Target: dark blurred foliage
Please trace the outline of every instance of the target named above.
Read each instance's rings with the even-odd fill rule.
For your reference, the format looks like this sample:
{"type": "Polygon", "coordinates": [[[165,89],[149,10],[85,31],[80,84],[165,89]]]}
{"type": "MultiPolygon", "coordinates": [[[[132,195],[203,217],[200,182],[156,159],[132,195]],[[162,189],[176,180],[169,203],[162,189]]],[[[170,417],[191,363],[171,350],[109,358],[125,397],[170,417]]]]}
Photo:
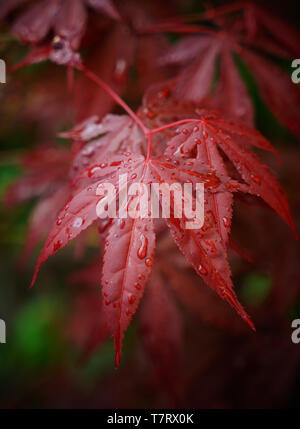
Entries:
{"type": "MultiPolygon", "coordinates": [[[[97,238],[92,228],[88,230],[81,241],[72,244],[46,263],[33,289],[28,289],[38,251],[30,252],[40,242],[54,218],[53,200],[62,205],[57,193],[65,184],[61,172],[67,169],[68,157],[59,157],[61,164],[56,161],[55,154],[67,152],[67,144],[56,137],[57,133],[71,126],[75,117],[87,116],[97,110],[100,115],[112,108],[112,103],[106,99],[100,105],[88,103],[93,87],[86,86],[86,92],[75,91],[76,113],[73,107],[73,92],[68,91],[66,70],[47,62],[29,66],[8,77],[8,83],[0,86],[1,115],[0,120],[0,189],[1,195],[0,218],[0,317],[7,323],[7,344],[0,344],[0,406],[20,408],[36,407],[125,408],[177,407],[184,408],[272,408],[300,406],[300,344],[291,343],[291,320],[300,317],[300,250],[290,231],[273,212],[252,198],[241,197],[236,200],[232,236],[237,244],[254,260],[251,264],[232,250],[230,261],[237,293],[254,321],[258,332],[252,333],[231,309],[202,283],[163,231],[157,249],[155,271],[142,303],[126,335],[122,360],[119,370],[114,369],[112,340],[109,336],[101,311],[100,276],[100,260],[97,238]],[[7,189],[24,175],[34,190],[20,205],[17,187],[8,201],[7,189]],[[45,213],[33,227],[38,237],[28,244],[28,224],[38,204],[45,213]],[[46,154],[44,168],[53,173],[51,178],[34,164],[34,154],[39,150],[46,154]],[[163,300],[157,303],[150,287],[161,288],[163,300]],[[157,320],[150,311],[157,306],[157,320]],[[81,110],[84,103],[88,104],[88,113],[81,110]]],[[[300,160],[299,141],[279,125],[260,97],[245,69],[256,111],[256,125],[276,146],[282,157],[282,164],[279,168],[270,157],[265,157],[287,193],[298,233],[300,229],[300,160]]],[[[89,12],[90,25],[84,37],[83,56],[101,50],[101,55],[91,55],[91,68],[109,80],[111,76],[110,63],[114,64],[116,58],[110,58],[104,71],[99,57],[109,56],[111,44],[123,42],[126,48],[127,62],[131,61],[130,40],[125,40],[120,28],[112,34],[107,30],[112,22],[89,12]],[[93,30],[103,35],[100,45],[95,45],[93,30]]],[[[28,51],[9,30],[11,22],[2,21],[0,37],[0,56],[9,64],[16,64],[28,51]]],[[[201,12],[204,3],[211,7],[223,2],[175,1],[149,3],[154,16],[166,17],[171,9],[176,14],[201,12]]],[[[147,86],[147,75],[140,89],[135,83],[138,70],[132,69],[124,96],[130,105],[137,105],[143,85],[147,86]]],[[[297,1],[271,1],[272,8],[295,26],[297,1]]],[[[125,85],[121,78],[112,85],[120,92],[124,91],[125,85]]]]}

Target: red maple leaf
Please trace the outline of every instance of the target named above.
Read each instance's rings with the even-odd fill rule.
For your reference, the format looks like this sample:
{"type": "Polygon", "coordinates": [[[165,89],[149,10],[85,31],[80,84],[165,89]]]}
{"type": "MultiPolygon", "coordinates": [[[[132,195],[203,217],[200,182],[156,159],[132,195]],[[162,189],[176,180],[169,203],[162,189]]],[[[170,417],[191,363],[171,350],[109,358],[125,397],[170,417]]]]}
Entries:
{"type": "MultiPolygon", "coordinates": [[[[96,206],[103,197],[96,191],[105,183],[112,183],[117,189],[116,199],[121,191],[118,179],[122,174],[127,174],[129,182],[149,185],[153,183],[165,184],[182,183],[205,183],[207,209],[203,227],[196,229],[186,229],[185,224],[187,217],[177,218],[172,210],[166,222],[178,247],[204,281],[235,308],[240,315],[253,327],[252,323],[234,293],[227,256],[226,245],[231,216],[232,193],[240,191],[253,193],[260,196],[292,226],[288,206],[279,184],[267,168],[250,149],[250,145],[273,151],[271,144],[257,132],[214,115],[196,111],[194,119],[178,121],[178,130],[164,135],[166,131],[174,127],[176,123],[147,131],[144,125],[136,123],[128,116],[109,115],[100,123],[93,117],[63,135],[74,138],[90,138],[105,132],[101,137],[85,145],[75,158],[74,165],[78,174],[74,178],[72,195],[51,229],[38,261],[32,284],[42,263],[97,220],[96,206]],[[245,183],[241,183],[229,177],[224,163],[218,151],[217,146],[224,152],[236,167],[245,183]],[[163,132],[165,154],[152,158],[150,153],[152,138],[163,132]],[[142,155],[147,139],[150,144],[146,157],[142,155]],[[125,149],[134,148],[135,152],[121,152],[125,149]],[[101,158],[101,162],[93,163],[101,158]]],[[[149,278],[154,258],[155,235],[152,219],[139,217],[113,219],[108,226],[103,263],[102,285],[105,312],[110,329],[115,339],[116,365],[119,364],[124,333],[137,308],[149,278]]],[[[141,203],[141,195],[128,197],[123,204],[135,212],[141,203]]]]}
{"type": "MultiPolygon", "coordinates": [[[[40,0],[37,4],[29,6],[28,10],[23,11],[15,21],[13,25],[12,31],[18,35],[23,41],[34,44],[40,43],[45,39],[53,28],[54,34],[63,38],[70,42],[72,49],[77,49],[80,44],[81,39],[86,29],[87,21],[87,8],[90,7],[99,12],[115,20],[120,20],[120,16],[114,5],[112,0],[40,0]]],[[[7,16],[27,0],[7,0],[4,5],[1,5],[0,18],[7,16]]]]}
{"type": "MultiPolygon", "coordinates": [[[[87,66],[77,51],[86,28],[87,13],[86,6],[94,7],[115,20],[120,20],[111,0],[52,0],[48,2],[41,1],[24,12],[14,25],[15,31],[27,42],[37,45],[17,67],[48,59],[83,73],[75,85],[77,118],[79,122],[71,131],[58,134],[73,141],[71,154],[53,159],[43,148],[39,156],[30,155],[28,162],[30,173],[10,190],[8,200],[12,202],[36,195],[42,197],[32,218],[28,246],[32,247],[40,238],[43,231],[41,225],[55,219],[37,262],[32,285],[42,264],[51,256],[95,223],[104,249],[102,265],[102,312],[115,341],[116,366],[119,365],[125,331],[138,307],[150,279],[151,284],[141,321],[147,331],[152,312],[161,300],[167,309],[152,326],[156,339],[165,340],[159,329],[169,315],[175,319],[175,331],[169,330],[170,345],[161,352],[166,354],[161,360],[167,360],[180,342],[180,324],[172,294],[162,288],[162,276],[170,270],[160,262],[151,281],[150,276],[154,262],[155,238],[169,229],[174,241],[188,263],[210,288],[229,303],[254,330],[252,322],[237,298],[233,286],[227,252],[229,246],[237,248],[230,238],[234,193],[241,192],[259,197],[282,217],[295,232],[286,197],[276,178],[256,154],[257,148],[278,154],[268,141],[253,128],[253,107],[246,87],[235,64],[235,57],[239,56],[250,66],[263,98],[278,118],[290,129],[300,136],[298,103],[300,92],[283,74],[277,66],[265,59],[265,52],[283,56],[285,52],[295,52],[296,44],[280,33],[284,26],[258,7],[237,5],[204,13],[203,18],[212,21],[213,26],[192,26],[176,20],[143,29],[147,22],[142,12],[133,12],[135,1],[128,9],[128,17],[120,5],[123,20],[101,34],[105,41],[99,50],[98,37],[88,44],[87,66]],[[169,215],[162,226],[162,219],[154,224],[151,214],[102,219],[97,209],[102,204],[102,215],[106,212],[103,201],[109,210],[124,191],[124,185],[118,179],[124,174],[131,184],[148,186],[156,184],[166,186],[192,184],[194,190],[199,183],[205,184],[204,224],[188,229],[185,223],[197,221],[195,217],[190,219],[184,211],[180,217],[176,215],[183,204],[171,194],[169,215]],[[149,39],[149,35],[167,30],[203,34],[186,37],[160,57],[159,64],[180,66],[176,78],[161,83],[161,79],[171,73],[158,70],[151,76],[153,67],[140,50],[148,50],[157,56],[164,41],[162,37],[149,39]],[[126,86],[129,67],[133,64],[136,49],[138,53],[140,83],[143,88],[158,80],[146,93],[138,112],[134,113],[120,97],[126,86]],[[113,202],[99,192],[108,184],[114,186],[115,194],[113,202]],[[129,115],[105,114],[116,104],[123,108],[129,115]],[[216,108],[223,112],[221,116],[209,110],[202,110],[203,106],[216,108]],[[220,72],[215,82],[215,69],[220,57],[220,72]],[[66,197],[67,201],[56,217],[57,208],[66,197]],[[256,40],[260,34],[263,45],[256,40]],[[140,79],[145,69],[145,79],[140,79]],[[100,78],[89,68],[96,70],[100,78]]],[[[136,215],[143,202],[140,194],[127,196],[120,207],[136,215]]],[[[199,306],[191,302],[191,296],[197,296],[192,280],[183,289],[180,299],[198,311],[199,306]]],[[[101,318],[101,329],[105,335],[98,338],[91,336],[86,348],[92,348],[107,335],[101,318]]],[[[158,355],[158,346],[150,337],[146,342],[150,354],[158,355]]],[[[6,15],[23,1],[11,1],[2,14],[6,15]]],[[[163,195],[158,193],[158,199],[164,211],[163,195]]],[[[178,283],[173,278],[173,290],[178,292],[178,283]]],[[[197,203],[193,194],[190,198],[193,208],[197,203]]],[[[211,297],[203,295],[207,303],[211,297]]]]}
{"type": "Polygon", "coordinates": [[[178,75],[172,82],[172,93],[174,97],[203,103],[202,105],[220,109],[223,115],[240,121],[249,126],[253,126],[253,113],[252,100],[236,66],[232,54],[238,55],[249,67],[259,88],[261,96],[269,108],[280,122],[298,136],[300,135],[300,112],[298,107],[300,103],[300,89],[291,80],[289,75],[273,62],[268,59],[264,54],[282,57],[296,54],[299,43],[299,36],[289,27],[268,13],[263,8],[247,3],[243,6],[237,3],[237,9],[244,9],[238,12],[232,8],[233,14],[229,14],[220,18],[217,13],[208,13],[202,17],[212,19],[218,28],[190,26],[175,23],[163,26],[153,26],[151,31],[159,30],[194,33],[182,39],[165,54],[158,63],[162,65],[175,64],[182,67],[178,75]],[[216,84],[213,83],[218,57],[221,57],[220,66],[220,76],[216,84]],[[197,31],[203,35],[196,35],[197,31]]]}

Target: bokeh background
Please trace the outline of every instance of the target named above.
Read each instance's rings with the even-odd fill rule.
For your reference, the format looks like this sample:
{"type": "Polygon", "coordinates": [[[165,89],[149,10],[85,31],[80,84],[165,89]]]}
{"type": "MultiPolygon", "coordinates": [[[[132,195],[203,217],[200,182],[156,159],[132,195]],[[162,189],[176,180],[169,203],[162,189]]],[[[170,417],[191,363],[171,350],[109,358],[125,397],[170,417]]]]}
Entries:
{"type": "MultiPolygon", "coordinates": [[[[48,161],[47,168],[54,168],[56,152],[46,152],[50,144],[63,153],[68,149],[68,142],[56,137],[57,133],[73,125],[73,93],[67,90],[65,69],[47,62],[27,67],[13,74],[8,72],[6,84],[0,85],[0,315],[7,325],[7,344],[0,344],[0,406],[11,408],[53,407],[90,408],[143,408],[166,407],[225,408],[300,407],[300,345],[291,342],[291,320],[300,317],[300,250],[290,231],[274,213],[246,198],[236,200],[232,233],[240,247],[254,260],[250,263],[234,252],[230,252],[230,262],[238,296],[255,322],[257,333],[252,333],[225,303],[201,285],[201,281],[174,250],[166,237],[157,248],[157,264],[164,273],[166,285],[171,278],[176,279],[172,294],[181,288],[187,292],[178,297],[178,308],[183,317],[181,353],[177,353],[176,345],[169,339],[167,356],[158,346],[155,354],[151,353],[143,338],[152,321],[137,314],[126,334],[121,365],[117,371],[114,367],[113,340],[107,336],[101,317],[99,243],[94,229],[87,230],[87,247],[83,253],[79,243],[72,243],[44,264],[34,288],[28,289],[42,242],[31,252],[24,250],[31,213],[37,202],[37,196],[17,203],[8,191],[15,182],[30,171],[34,150],[42,148],[48,161]]],[[[265,155],[265,160],[276,173],[288,196],[298,233],[300,229],[300,158],[299,141],[278,123],[262,100],[249,70],[241,68],[256,109],[256,126],[278,149],[283,159],[279,168],[272,158],[265,155]]],[[[9,23],[2,21],[0,33],[0,55],[9,66],[16,63],[29,51],[9,30],[9,23]]],[[[271,1],[272,7],[292,25],[299,28],[297,1],[283,2],[271,1]]],[[[202,1],[179,2],[175,5],[181,13],[202,11],[202,1]]],[[[128,90],[127,101],[135,107],[140,95],[128,90]]],[[[279,66],[291,73],[291,60],[278,61],[279,66]]],[[[135,72],[131,73],[129,85],[135,86],[135,72]]],[[[44,171],[36,169],[35,183],[44,171]]],[[[177,324],[171,313],[167,323],[177,324]]],[[[23,188],[25,195],[31,179],[23,188]]],[[[162,334],[160,341],[167,341],[162,334]]]]}

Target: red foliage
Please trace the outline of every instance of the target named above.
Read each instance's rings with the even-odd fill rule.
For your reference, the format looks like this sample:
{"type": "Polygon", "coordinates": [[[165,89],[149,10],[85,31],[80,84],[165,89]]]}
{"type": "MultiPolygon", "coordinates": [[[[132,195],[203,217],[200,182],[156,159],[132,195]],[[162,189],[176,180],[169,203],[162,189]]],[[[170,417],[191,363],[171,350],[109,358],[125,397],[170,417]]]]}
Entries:
{"type": "MultiPolygon", "coordinates": [[[[97,221],[100,238],[105,237],[102,268],[102,288],[101,321],[96,325],[100,335],[88,338],[86,348],[91,349],[106,337],[103,314],[115,342],[116,366],[119,365],[124,334],[145,292],[145,301],[141,307],[140,322],[145,349],[165,368],[180,348],[182,333],[180,313],[174,300],[174,294],[193,311],[202,313],[205,319],[213,318],[223,325],[233,317],[207,292],[199,292],[191,274],[181,276],[174,264],[159,248],[159,256],[166,259],[165,263],[159,260],[150,280],[150,275],[154,263],[155,234],[159,243],[167,228],[163,223],[141,218],[114,219],[106,224],[98,219],[96,207],[100,199],[97,190],[104,182],[114,184],[120,194],[118,175],[128,174],[130,183],[205,184],[205,219],[202,228],[185,229],[186,218],[179,219],[172,213],[166,223],[176,244],[188,262],[207,285],[230,304],[254,330],[254,325],[238,300],[233,288],[227,254],[232,220],[233,194],[240,192],[259,197],[282,217],[296,234],[286,197],[274,174],[254,152],[257,148],[278,154],[271,143],[254,128],[254,108],[246,86],[236,66],[233,54],[239,56],[250,67],[263,99],[282,123],[299,136],[300,132],[300,91],[277,66],[265,58],[265,54],[285,55],[295,52],[297,44],[290,39],[283,24],[258,7],[246,5],[242,10],[212,10],[190,20],[211,19],[211,26],[192,25],[177,19],[155,23],[156,10],[152,10],[149,22],[134,1],[128,9],[120,5],[119,12],[111,0],[64,2],[52,0],[45,3],[41,1],[26,10],[14,21],[13,31],[34,48],[19,66],[47,59],[82,73],[75,85],[75,107],[78,123],[72,130],[58,135],[72,140],[72,150],[41,148],[29,154],[24,164],[30,172],[7,192],[6,203],[12,204],[34,196],[41,196],[32,218],[27,247],[32,249],[41,238],[49,222],[53,223],[36,265],[33,284],[42,263],[97,221]],[[136,114],[118,95],[126,93],[133,104],[137,104],[138,90],[130,78],[130,71],[133,67],[140,72],[140,88],[147,89],[136,114]],[[161,54],[167,42],[159,33],[165,31],[190,34],[161,54]],[[101,24],[91,21],[92,34],[83,38],[91,12],[90,7],[103,13],[101,24]],[[123,108],[128,115],[107,114],[116,104],[123,108]],[[221,56],[219,77],[213,86],[216,61],[221,56]],[[83,45],[89,51],[84,63],[77,50],[83,45]],[[143,48],[156,55],[151,64],[142,53],[143,48]],[[99,27],[103,24],[103,43],[99,43],[99,27]],[[151,77],[154,62],[161,68],[151,77]]],[[[141,202],[141,195],[128,197],[124,204],[136,209],[141,202]]],[[[11,1],[1,15],[7,15],[21,2],[11,1]]]]}

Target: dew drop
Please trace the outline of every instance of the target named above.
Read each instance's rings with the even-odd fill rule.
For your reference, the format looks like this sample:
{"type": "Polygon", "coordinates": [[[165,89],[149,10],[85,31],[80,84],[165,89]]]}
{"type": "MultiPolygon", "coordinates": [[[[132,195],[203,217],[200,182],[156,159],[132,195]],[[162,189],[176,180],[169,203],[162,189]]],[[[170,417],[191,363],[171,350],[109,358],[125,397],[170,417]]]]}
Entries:
{"type": "Polygon", "coordinates": [[[82,154],[85,156],[89,157],[93,155],[95,150],[92,146],[87,146],[83,149],[82,154]]]}
{"type": "Polygon", "coordinates": [[[148,239],[143,235],[145,234],[141,234],[140,241],[140,246],[137,252],[137,256],[141,259],[144,259],[147,253],[148,239]]]}
{"type": "Polygon", "coordinates": [[[129,294],[128,299],[128,303],[132,305],[132,303],[133,305],[136,299],[136,296],[133,294],[129,294]]]}
{"type": "Polygon", "coordinates": [[[198,272],[199,270],[200,274],[205,275],[207,274],[207,271],[205,267],[204,267],[200,264],[198,267],[198,272]]]}
{"type": "Polygon", "coordinates": [[[76,217],[73,223],[73,227],[77,228],[81,227],[83,223],[83,219],[80,217],[76,217]]]}
{"type": "Polygon", "coordinates": [[[146,266],[151,267],[153,264],[152,258],[147,258],[145,261],[146,266]]]}
{"type": "Polygon", "coordinates": [[[127,64],[126,60],[122,58],[120,58],[116,61],[115,68],[113,74],[114,79],[118,82],[122,82],[126,74],[127,64]]]}
{"type": "Polygon", "coordinates": [[[88,170],[88,177],[92,177],[96,172],[98,169],[99,171],[99,167],[95,166],[97,167],[92,167],[92,168],[88,170]]]}
{"type": "Polygon", "coordinates": [[[223,223],[225,227],[229,227],[230,225],[230,221],[227,217],[223,217],[223,223]]]}

